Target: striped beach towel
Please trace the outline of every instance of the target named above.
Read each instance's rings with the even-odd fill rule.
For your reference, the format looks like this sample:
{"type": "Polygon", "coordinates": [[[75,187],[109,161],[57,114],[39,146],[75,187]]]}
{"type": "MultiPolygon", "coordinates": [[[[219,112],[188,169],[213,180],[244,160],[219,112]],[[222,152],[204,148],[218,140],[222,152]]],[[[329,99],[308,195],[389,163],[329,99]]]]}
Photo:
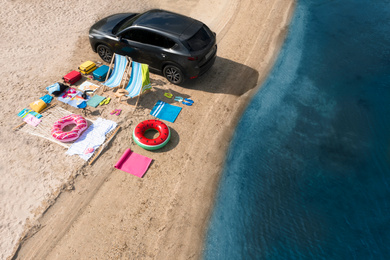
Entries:
{"type": "Polygon", "coordinates": [[[39,119],[40,117],[41,119],[42,115],[30,109],[23,109],[22,111],[18,113],[18,116],[22,118],[25,118],[28,114],[32,114],[34,116],[39,119]]]}
{"type": "Polygon", "coordinates": [[[177,106],[171,105],[165,102],[158,100],[158,101],[150,113],[151,115],[163,120],[165,120],[173,123],[176,119],[180,112],[182,108],[177,106]]]}

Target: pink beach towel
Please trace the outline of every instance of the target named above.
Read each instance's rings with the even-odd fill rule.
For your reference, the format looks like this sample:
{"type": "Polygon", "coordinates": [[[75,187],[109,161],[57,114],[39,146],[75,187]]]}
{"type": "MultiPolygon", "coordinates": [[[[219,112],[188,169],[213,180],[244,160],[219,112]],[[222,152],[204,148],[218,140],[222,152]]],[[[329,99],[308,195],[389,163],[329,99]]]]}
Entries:
{"type": "Polygon", "coordinates": [[[39,125],[38,124],[42,121],[31,114],[27,114],[23,119],[26,123],[31,125],[35,127],[39,125]]]}
{"type": "Polygon", "coordinates": [[[146,172],[152,160],[152,159],[149,158],[138,154],[133,152],[129,149],[127,149],[118,161],[114,166],[115,168],[126,172],[134,175],[138,177],[142,178],[143,176],[146,172]]]}

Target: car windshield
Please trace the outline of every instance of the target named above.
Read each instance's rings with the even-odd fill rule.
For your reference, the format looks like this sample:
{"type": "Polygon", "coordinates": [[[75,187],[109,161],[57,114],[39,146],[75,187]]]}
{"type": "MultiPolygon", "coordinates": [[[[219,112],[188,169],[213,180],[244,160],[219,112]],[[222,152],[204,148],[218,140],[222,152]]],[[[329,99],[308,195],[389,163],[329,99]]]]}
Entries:
{"type": "Polygon", "coordinates": [[[114,27],[112,32],[115,34],[117,34],[117,32],[120,32],[125,29],[131,26],[134,22],[134,21],[138,19],[138,17],[142,15],[143,14],[138,14],[134,16],[133,15],[128,17],[124,19],[120,22],[114,27]]]}
{"type": "Polygon", "coordinates": [[[207,27],[203,26],[202,28],[195,33],[192,37],[187,40],[187,44],[189,45],[191,51],[198,51],[204,49],[211,41],[211,33],[207,27]]]}

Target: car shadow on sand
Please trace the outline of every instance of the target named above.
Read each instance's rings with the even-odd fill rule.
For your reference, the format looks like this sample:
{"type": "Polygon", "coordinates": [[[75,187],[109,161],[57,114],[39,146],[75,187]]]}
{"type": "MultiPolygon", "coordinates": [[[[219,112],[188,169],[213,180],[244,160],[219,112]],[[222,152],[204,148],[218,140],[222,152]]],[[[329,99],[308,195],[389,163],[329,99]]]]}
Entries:
{"type": "MultiPolygon", "coordinates": [[[[153,89],[150,93],[144,94],[140,97],[139,107],[147,108],[151,110],[154,106],[157,100],[161,100],[167,103],[172,104],[178,103],[173,97],[179,96],[185,98],[189,98],[190,96],[183,93],[182,89],[191,89],[205,92],[226,94],[240,96],[244,94],[257,86],[259,75],[258,71],[250,67],[218,56],[215,63],[210,70],[200,77],[192,80],[188,80],[183,84],[179,86],[173,85],[160,75],[151,73],[150,79],[153,89]],[[170,99],[164,96],[165,93],[169,93],[174,96],[170,99]]],[[[127,102],[130,104],[136,103],[136,98],[127,102]]]]}
{"type": "Polygon", "coordinates": [[[257,86],[259,75],[258,71],[250,67],[218,56],[213,66],[203,75],[196,79],[186,81],[181,87],[185,88],[197,90],[213,93],[229,94],[230,95],[240,96],[257,86]]]}

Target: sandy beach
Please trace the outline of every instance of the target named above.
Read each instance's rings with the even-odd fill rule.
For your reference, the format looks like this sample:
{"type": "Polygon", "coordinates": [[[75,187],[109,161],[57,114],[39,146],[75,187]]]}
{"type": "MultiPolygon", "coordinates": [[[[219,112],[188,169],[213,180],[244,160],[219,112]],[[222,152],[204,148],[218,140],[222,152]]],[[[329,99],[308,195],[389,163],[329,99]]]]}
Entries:
{"type": "MultiPolygon", "coordinates": [[[[226,151],[241,113],[271,68],[284,39],[294,6],[294,1],[278,0],[267,1],[233,0],[193,0],[189,1],[169,0],[141,2],[137,1],[49,1],[45,0],[15,1],[7,0],[1,8],[1,44],[5,50],[0,65],[2,80],[1,94],[3,115],[0,124],[0,171],[2,175],[0,182],[0,259],[199,259],[202,255],[203,241],[226,151]],[[23,121],[16,114],[47,93],[45,87],[61,80],[62,76],[87,60],[103,62],[91,49],[88,39],[88,29],[94,22],[111,14],[123,12],[141,12],[153,8],[160,8],[190,16],[205,23],[217,33],[218,57],[212,69],[202,77],[179,86],[173,85],[160,75],[150,74],[153,91],[141,98],[137,110],[114,102],[87,110],[85,116],[92,119],[100,117],[115,121],[121,126],[121,130],[91,167],[77,156],[65,155],[65,148],[48,140],[12,129],[23,121]],[[162,95],[166,92],[193,99],[195,103],[191,107],[175,104],[184,107],[175,123],[167,123],[172,131],[171,142],[161,150],[147,151],[137,146],[130,137],[136,123],[153,118],[149,113],[158,99],[173,103],[162,95]],[[145,176],[141,179],[112,167],[127,148],[154,160],[145,176]],[[123,110],[120,116],[109,115],[115,107],[123,110]]],[[[58,106],[75,113],[81,113],[80,110],[58,102],[58,106]]]]}

